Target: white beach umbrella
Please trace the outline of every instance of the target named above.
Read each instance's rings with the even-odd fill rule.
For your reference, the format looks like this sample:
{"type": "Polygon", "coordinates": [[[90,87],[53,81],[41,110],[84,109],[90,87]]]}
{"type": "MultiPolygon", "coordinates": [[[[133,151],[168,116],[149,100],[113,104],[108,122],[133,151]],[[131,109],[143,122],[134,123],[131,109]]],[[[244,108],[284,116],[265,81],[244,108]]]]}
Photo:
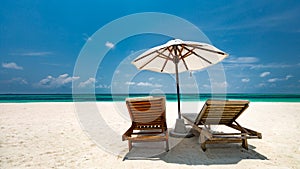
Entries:
{"type": "Polygon", "coordinates": [[[199,42],[187,41],[183,41],[179,39],[174,39],[176,40],[171,40],[165,44],[151,48],[140,55],[132,62],[138,69],[143,70],[148,70],[163,73],[176,74],[177,97],[178,101],[178,119],[181,119],[180,105],[180,101],[179,80],[178,73],[186,71],[200,70],[208,67],[217,63],[221,61],[229,55],[209,44],[199,42]]]}

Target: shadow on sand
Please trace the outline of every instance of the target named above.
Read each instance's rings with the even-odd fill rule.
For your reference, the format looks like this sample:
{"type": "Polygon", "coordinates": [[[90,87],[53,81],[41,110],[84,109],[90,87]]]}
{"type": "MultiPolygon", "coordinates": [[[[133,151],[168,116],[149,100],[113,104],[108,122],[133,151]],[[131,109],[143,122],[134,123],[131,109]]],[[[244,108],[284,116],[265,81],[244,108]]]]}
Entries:
{"type": "Polygon", "coordinates": [[[225,164],[236,164],[240,161],[244,159],[248,159],[267,160],[267,157],[255,151],[255,147],[249,144],[249,150],[246,150],[241,147],[241,144],[225,144],[207,145],[207,151],[203,152],[198,141],[198,136],[193,137],[181,139],[175,138],[170,137],[169,142],[170,146],[170,150],[167,152],[164,151],[164,143],[139,143],[135,144],[132,150],[125,155],[124,160],[161,160],[170,163],[182,164],[191,165],[202,165],[225,164]]]}

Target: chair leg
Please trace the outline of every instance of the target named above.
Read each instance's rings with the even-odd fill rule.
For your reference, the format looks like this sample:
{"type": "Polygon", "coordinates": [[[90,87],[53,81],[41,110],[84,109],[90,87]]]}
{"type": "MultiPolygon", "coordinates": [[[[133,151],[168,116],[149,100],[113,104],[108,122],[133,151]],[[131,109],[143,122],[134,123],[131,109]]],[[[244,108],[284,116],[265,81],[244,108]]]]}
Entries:
{"type": "Polygon", "coordinates": [[[128,140],[128,142],[129,152],[132,148],[132,141],[128,140]]]}
{"type": "Polygon", "coordinates": [[[170,151],[169,150],[169,143],[167,139],[166,141],[166,152],[170,151]]]}
{"type": "Polygon", "coordinates": [[[205,152],[206,151],[206,147],[205,143],[201,143],[201,149],[205,152]]]}
{"type": "Polygon", "coordinates": [[[246,149],[247,150],[248,150],[248,146],[247,139],[245,137],[242,141],[242,147],[246,149]]]}
{"type": "Polygon", "coordinates": [[[201,149],[204,151],[206,151],[206,144],[205,146],[206,139],[204,135],[205,134],[201,134],[200,132],[199,141],[201,145],[201,149]]]}

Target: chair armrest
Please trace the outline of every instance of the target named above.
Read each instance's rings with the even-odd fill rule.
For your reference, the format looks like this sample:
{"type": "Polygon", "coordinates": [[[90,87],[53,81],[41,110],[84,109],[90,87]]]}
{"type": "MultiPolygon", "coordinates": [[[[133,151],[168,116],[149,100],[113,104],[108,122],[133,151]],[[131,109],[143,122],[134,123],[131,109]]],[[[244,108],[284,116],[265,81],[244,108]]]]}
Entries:
{"type": "Polygon", "coordinates": [[[229,124],[231,125],[226,125],[242,132],[245,131],[246,131],[246,133],[250,136],[255,136],[260,139],[262,139],[262,134],[261,133],[244,127],[243,126],[241,130],[241,126],[233,125],[235,124],[229,124]]]}
{"type": "Polygon", "coordinates": [[[132,125],[122,136],[122,141],[127,140],[128,136],[129,138],[133,132],[134,127],[132,125]]]}

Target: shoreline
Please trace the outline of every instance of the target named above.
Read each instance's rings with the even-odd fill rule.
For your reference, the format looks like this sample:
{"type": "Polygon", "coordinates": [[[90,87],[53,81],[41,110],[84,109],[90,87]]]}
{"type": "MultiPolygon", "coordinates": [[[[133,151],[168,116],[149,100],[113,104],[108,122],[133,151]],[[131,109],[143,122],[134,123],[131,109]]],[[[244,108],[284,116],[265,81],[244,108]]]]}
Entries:
{"type": "MultiPolygon", "coordinates": [[[[8,103],[10,102],[15,103],[38,102],[38,103],[43,102],[92,102],[96,101],[97,102],[123,102],[126,98],[131,97],[142,97],[149,96],[149,94],[97,94],[93,95],[89,94],[80,94],[76,95],[70,94],[10,94],[6,95],[4,94],[0,95],[0,103],[8,103]]],[[[300,94],[244,94],[242,93],[238,94],[234,93],[220,94],[215,94],[208,93],[204,94],[181,94],[181,102],[194,102],[205,101],[208,99],[219,99],[224,100],[222,99],[233,100],[248,100],[251,102],[300,102],[300,94]]],[[[166,97],[167,101],[172,102],[177,102],[177,94],[162,94],[161,96],[166,97]]],[[[159,94],[153,94],[153,96],[159,96],[159,94]]]]}
{"type": "MultiPolygon", "coordinates": [[[[300,126],[300,103],[290,102],[250,102],[249,108],[236,120],[243,126],[261,132],[263,137],[262,139],[248,139],[249,150],[243,150],[239,144],[210,145],[205,153],[201,149],[198,143],[198,137],[194,137],[189,139],[179,139],[170,138],[170,151],[155,158],[137,158],[137,160],[128,160],[123,161],[124,157],[137,157],[164,147],[154,144],[147,144],[141,147],[137,144],[133,152],[128,152],[127,142],[121,142],[121,135],[127,130],[130,125],[130,119],[124,102],[80,102],[79,105],[95,105],[104,121],[111,131],[106,133],[101,133],[100,138],[105,142],[97,142],[97,138],[90,137],[90,133],[84,130],[75,108],[75,102],[36,102],[34,103],[0,103],[0,168],[168,168],[234,168],[241,169],[246,166],[249,168],[297,168],[300,164],[300,131],[298,130],[300,126]],[[114,133],[117,137],[112,137],[114,133]]],[[[173,124],[176,119],[177,110],[176,103],[167,101],[167,112],[168,128],[173,128],[173,124]]],[[[184,102],[182,105],[183,112],[196,112],[200,110],[204,102],[184,102]]]]}
{"type": "MultiPolygon", "coordinates": [[[[31,104],[38,103],[36,104],[51,103],[74,103],[72,104],[81,103],[120,103],[124,102],[125,104],[125,100],[123,101],[42,101],[38,102],[34,101],[18,102],[0,102],[0,104],[27,104],[27,103],[31,104]]],[[[252,101],[248,99],[226,99],[229,100],[247,100],[251,103],[285,103],[290,103],[299,104],[300,102],[298,101],[252,101]]],[[[186,101],[182,100],[179,102],[184,103],[188,103],[192,102],[193,103],[197,102],[199,103],[203,103],[206,101],[204,100],[186,101]]],[[[166,102],[173,103],[177,103],[177,101],[172,101],[167,100],[166,102]]],[[[219,99],[214,99],[217,100],[219,99]]]]}

